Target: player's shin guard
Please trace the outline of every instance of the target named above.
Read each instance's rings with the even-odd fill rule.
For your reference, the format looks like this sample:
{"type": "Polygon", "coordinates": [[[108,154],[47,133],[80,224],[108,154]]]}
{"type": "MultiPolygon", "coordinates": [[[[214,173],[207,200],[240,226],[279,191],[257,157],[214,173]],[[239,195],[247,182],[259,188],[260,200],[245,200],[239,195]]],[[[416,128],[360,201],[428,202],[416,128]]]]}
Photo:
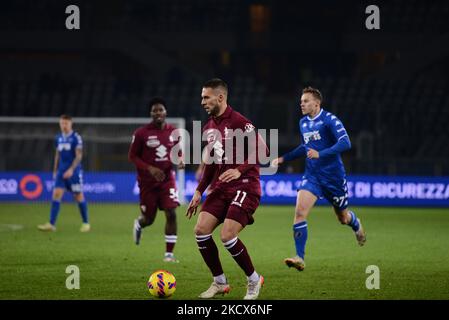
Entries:
{"type": "Polygon", "coordinates": [[[248,277],[254,274],[255,270],[252,263],[251,259],[246,248],[240,239],[236,237],[223,243],[225,247],[230,253],[234,259],[243,270],[248,277]]]}
{"type": "Polygon", "coordinates": [[[223,270],[219,257],[218,249],[213,239],[211,234],[207,235],[196,235],[196,239],[198,246],[198,248],[206,264],[209,268],[213,276],[215,277],[223,274],[223,270]]]}
{"type": "Polygon", "coordinates": [[[304,221],[293,225],[293,233],[297,255],[303,259],[304,260],[305,251],[305,247],[307,239],[308,234],[307,223],[308,222],[304,221]]]}
{"type": "Polygon", "coordinates": [[[354,232],[355,232],[359,231],[360,227],[360,225],[359,220],[358,220],[356,215],[353,211],[349,211],[349,214],[351,218],[350,223],[349,221],[348,226],[350,226],[354,232]]]}
{"type": "Polygon", "coordinates": [[[55,225],[57,218],[59,214],[60,209],[60,205],[61,201],[59,200],[53,200],[51,204],[50,217],[50,223],[51,225],[55,225]]]}
{"type": "Polygon", "coordinates": [[[172,253],[177,240],[177,235],[165,235],[166,249],[166,253],[172,253]]]}
{"type": "Polygon", "coordinates": [[[82,218],[83,223],[89,223],[88,220],[88,213],[87,202],[85,201],[78,203],[79,210],[82,218]]]}

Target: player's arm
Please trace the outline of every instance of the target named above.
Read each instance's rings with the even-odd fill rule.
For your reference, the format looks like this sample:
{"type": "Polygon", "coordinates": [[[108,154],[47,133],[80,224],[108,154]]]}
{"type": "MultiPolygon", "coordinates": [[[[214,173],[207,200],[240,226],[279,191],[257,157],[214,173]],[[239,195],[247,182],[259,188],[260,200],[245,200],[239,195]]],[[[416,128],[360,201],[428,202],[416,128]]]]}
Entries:
{"type": "Polygon", "coordinates": [[[128,154],[128,160],[134,164],[136,168],[150,172],[150,173],[156,180],[160,182],[165,179],[165,173],[160,169],[145,162],[141,157],[143,145],[143,142],[140,136],[136,132],[133,136],[132,140],[128,154]]]}
{"type": "Polygon", "coordinates": [[[190,219],[194,215],[196,214],[199,205],[201,201],[202,195],[212,181],[215,173],[216,167],[215,163],[207,164],[203,157],[209,157],[208,148],[206,147],[203,151],[202,157],[202,161],[199,168],[197,169],[197,173],[199,173],[199,183],[190,202],[186,212],[186,216],[190,219]]]}
{"type": "Polygon", "coordinates": [[[203,173],[205,165],[204,162],[201,162],[199,166],[197,168],[195,172],[195,179],[198,181],[202,180],[201,179],[201,177],[203,173]]]}
{"type": "Polygon", "coordinates": [[[55,152],[54,159],[53,174],[53,178],[55,178],[57,174],[57,170],[59,162],[59,153],[57,149],[55,152]]]}
{"type": "Polygon", "coordinates": [[[350,149],[351,147],[351,143],[348,135],[342,123],[339,119],[335,118],[335,119],[329,121],[328,126],[330,130],[336,141],[336,143],[330,147],[317,152],[319,158],[327,157],[333,155],[339,154],[350,149]]]}
{"type": "Polygon", "coordinates": [[[186,211],[186,215],[189,219],[196,214],[199,205],[201,201],[202,194],[213,180],[214,174],[216,168],[215,164],[204,164],[204,168],[198,185],[186,211]]]}
{"type": "Polygon", "coordinates": [[[299,146],[287,153],[280,157],[279,159],[283,159],[278,163],[281,163],[285,161],[291,161],[306,155],[306,151],[307,149],[304,144],[300,144],[299,146]]]}
{"type": "Polygon", "coordinates": [[[81,146],[77,146],[75,150],[75,157],[70,166],[65,172],[63,175],[63,178],[66,179],[70,178],[72,176],[75,169],[79,164],[82,160],[83,152],[82,153],[82,148],[81,146]]]}
{"type": "MultiPolygon", "coordinates": [[[[278,158],[273,160],[271,165],[274,167],[279,166],[277,165],[281,164],[286,161],[291,161],[304,156],[306,155],[308,149],[303,142],[301,130],[299,130],[299,132],[301,139],[301,143],[299,146],[292,150],[288,152],[282,156],[278,158]]],[[[301,129],[301,124],[300,127],[301,129]]]]}

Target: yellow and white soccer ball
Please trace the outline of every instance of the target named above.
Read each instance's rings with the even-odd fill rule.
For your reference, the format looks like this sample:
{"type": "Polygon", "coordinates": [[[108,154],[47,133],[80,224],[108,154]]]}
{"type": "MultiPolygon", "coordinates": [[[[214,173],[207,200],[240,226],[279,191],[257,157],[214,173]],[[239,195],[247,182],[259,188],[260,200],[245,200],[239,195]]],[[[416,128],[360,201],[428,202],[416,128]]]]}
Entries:
{"type": "Polygon", "coordinates": [[[172,296],[176,289],[176,280],[173,274],[168,271],[164,270],[156,270],[150,277],[147,283],[147,286],[151,295],[155,297],[162,298],[166,298],[172,296]]]}

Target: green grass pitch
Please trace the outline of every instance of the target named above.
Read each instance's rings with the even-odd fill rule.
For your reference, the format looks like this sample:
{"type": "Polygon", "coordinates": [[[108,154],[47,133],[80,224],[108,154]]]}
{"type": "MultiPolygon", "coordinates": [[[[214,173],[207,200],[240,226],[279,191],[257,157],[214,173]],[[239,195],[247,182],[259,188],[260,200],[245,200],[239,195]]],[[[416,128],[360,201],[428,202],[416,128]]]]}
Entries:
{"type": "MultiPolygon", "coordinates": [[[[259,299],[449,299],[449,209],[387,208],[354,208],[365,227],[368,239],[365,247],[359,247],[351,230],[338,223],[330,207],[315,207],[309,218],[309,238],[306,250],[307,269],[302,273],[283,265],[283,258],[294,255],[294,245],[292,237],[293,206],[260,206],[255,215],[256,223],[245,229],[240,236],[247,247],[257,271],[265,276],[266,282],[259,299]],[[380,268],[380,289],[368,290],[365,285],[368,275],[365,270],[371,264],[380,268]]],[[[41,233],[35,227],[48,219],[49,204],[0,204],[0,299],[152,299],[146,288],[146,281],[152,272],[161,268],[171,271],[177,278],[177,289],[172,299],[193,299],[210,285],[211,277],[198,251],[193,232],[196,216],[190,221],[184,217],[185,207],[178,208],[178,242],[174,251],[181,262],[177,264],[162,263],[165,248],[163,232],[165,217],[160,212],[154,225],[145,229],[140,246],[134,244],[132,238],[132,223],[138,212],[138,205],[121,205],[89,204],[92,232],[85,234],[78,232],[81,222],[77,206],[63,202],[56,233],[41,233]],[[77,265],[80,269],[80,290],[68,290],[64,284],[68,276],[65,272],[67,265],[77,265]]],[[[232,287],[231,293],[221,299],[241,299],[245,293],[246,280],[244,274],[221,244],[218,229],[214,234],[225,272],[232,287]]]]}

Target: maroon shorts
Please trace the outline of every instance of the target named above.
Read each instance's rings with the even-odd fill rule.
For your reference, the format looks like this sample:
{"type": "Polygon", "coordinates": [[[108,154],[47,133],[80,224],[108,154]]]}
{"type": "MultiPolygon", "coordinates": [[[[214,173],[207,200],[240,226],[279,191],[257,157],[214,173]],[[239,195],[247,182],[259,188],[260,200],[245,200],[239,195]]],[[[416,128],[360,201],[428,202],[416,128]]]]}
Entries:
{"type": "Polygon", "coordinates": [[[215,189],[206,197],[201,210],[209,213],[213,215],[222,223],[226,219],[231,219],[237,221],[244,227],[254,223],[253,215],[259,205],[260,200],[260,196],[252,193],[248,193],[245,191],[238,190],[238,191],[225,192],[219,189],[215,189]]]}
{"type": "Polygon", "coordinates": [[[152,218],[156,215],[158,207],[161,210],[177,208],[179,205],[178,192],[175,180],[171,179],[164,182],[139,182],[140,193],[140,208],[142,213],[145,217],[152,218]]]}

